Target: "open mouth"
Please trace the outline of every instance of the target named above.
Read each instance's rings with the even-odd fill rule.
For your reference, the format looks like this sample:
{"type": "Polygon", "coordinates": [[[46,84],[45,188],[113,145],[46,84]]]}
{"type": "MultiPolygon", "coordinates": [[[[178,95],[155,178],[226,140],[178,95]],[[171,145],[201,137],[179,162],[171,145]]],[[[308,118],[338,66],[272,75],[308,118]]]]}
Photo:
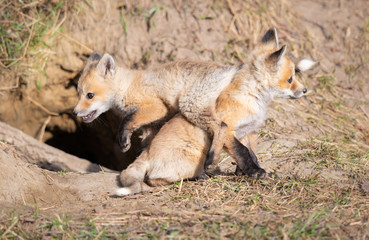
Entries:
{"type": "Polygon", "coordinates": [[[82,117],[82,120],[85,122],[87,122],[91,120],[95,114],[96,113],[96,109],[95,111],[93,111],[87,115],[82,117]]]}

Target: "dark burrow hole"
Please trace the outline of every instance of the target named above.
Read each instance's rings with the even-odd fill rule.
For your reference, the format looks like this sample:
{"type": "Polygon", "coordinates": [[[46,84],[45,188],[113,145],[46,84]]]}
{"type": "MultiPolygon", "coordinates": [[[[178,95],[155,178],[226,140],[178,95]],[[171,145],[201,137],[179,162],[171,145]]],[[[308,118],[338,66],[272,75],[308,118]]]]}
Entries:
{"type": "MultiPolygon", "coordinates": [[[[70,118],[73,119],[76,125],[75,131],[66,130],[57,125],[47,127],[45,131],[51,133],[52,137],[48,139],[45,143],[68,153],[108,168],[114,170],[120,171],[126,168],[140,153],[140,145],[139,133],[134,134],[131,139],[132,143],[130,150],[125,153],[122,153],[117,145],[116,136],[120,120],[115,114],[110,111],[103,114],[96,120],[92,123],[88,124],[78,122],[75,118],[70,115],[70,118]]],[[[60,170],[54,168],[51,166],[40,166],[52,170],[60,170]]]]}

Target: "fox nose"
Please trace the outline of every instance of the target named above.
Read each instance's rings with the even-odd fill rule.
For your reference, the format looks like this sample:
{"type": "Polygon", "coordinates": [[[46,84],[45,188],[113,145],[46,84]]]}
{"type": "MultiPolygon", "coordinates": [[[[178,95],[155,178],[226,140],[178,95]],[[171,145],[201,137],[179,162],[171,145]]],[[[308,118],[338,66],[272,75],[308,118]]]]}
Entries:
{"type": "Polygon", "coordinates": [[[305,87],[303,90],[304,95],[305,93],[306,95],[307,90],[305,87]]]}
{"type": "Polygon", "coordinates": [[[78,114],[78,112],[74,110],[73,111],[73,115],[77,116],[78,114]]]}

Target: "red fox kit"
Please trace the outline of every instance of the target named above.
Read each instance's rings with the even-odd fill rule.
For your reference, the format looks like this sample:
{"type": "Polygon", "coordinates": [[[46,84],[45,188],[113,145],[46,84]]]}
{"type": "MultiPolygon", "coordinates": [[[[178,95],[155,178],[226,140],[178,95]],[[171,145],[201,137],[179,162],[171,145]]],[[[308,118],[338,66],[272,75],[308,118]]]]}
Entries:
{"type": "MultiPolygon", "coordinates": [[[[247,61],[234,76],[231,83],[222,91],[216,102],[216,111],[219,119],[228,126],[227,137],[223,139],[216,139],[220,142],[214,144],[218,146],[225,146],[230,152],[239,151],[240,143],[238,140],[243,139],[257,130],[257,129],[264,121],[266,114],[268,103],[275,98],[281,98],[296,99],[301,97],[308,91],[295,77],[295,72],[305,71],[311,68],[315,63],[310,60],[303,60],[298,63],[296,69],[294,64],[286,55],[286,46],[279,47],[277,32],[275,28],[271,28],[263,37],[261,43],[250,55],[247,61]]],[[[219,157],[214,154],[210,151],[206,160],[205,167],[211,169],[217,165],[219,157]]],[[[251,174],[263,175],[263,170],[258,168],[257,161],[251,174]]]]}
{"type": "MultiPolygon", "coordinates": [[[[204,177],[204,165],[206,154],[210,146],[210,137],[205,131],[188,122],[181,114],[177,114],[164,125],[159,131],[147,148],[145,148],[138,158],[124,170],[121,172],[120,181],[123,187],[117,190],[115,196],[123,196],[147,191],[152,187],[170,184],[178,181],[182,179],[196,179],[204,177]]],[[[237,154],[248,156],[247,148],[242,145],[234,145],[237,149],[237,154]]]]}

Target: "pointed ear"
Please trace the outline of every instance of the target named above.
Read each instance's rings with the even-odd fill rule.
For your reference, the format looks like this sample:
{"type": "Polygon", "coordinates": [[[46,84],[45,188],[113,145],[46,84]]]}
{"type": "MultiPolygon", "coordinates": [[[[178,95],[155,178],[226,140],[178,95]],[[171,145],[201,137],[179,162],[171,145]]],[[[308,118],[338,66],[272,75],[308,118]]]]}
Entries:
{"type": "Polygon", "coordinates": [[[306,71],[313,67],[313,66],[317,63],[313,61],[308,59],[303,59],[297,63],[295,70],[295,72],[301,72],[306,71]]]}
{"type": "Polygon", "coordinates": [[[286,45],[283,45],[280,49],[271,54],[267,59],[267,62],[272,64],[279,65],[280,65],[281,62],[285,54],[286,50],[286,45]]]}
{"type": "Polygon", "coordinates": [[[261,41],[263,45],[267,45],[273,48],[277,49],[279,48],[279,44],[277,31],[275,27],[272,27],[266,32],[261,41]]]}
{"type": "Polygon", "coordinates": [[[103,56],[97,65],[96,69],[99,74],[105,77],[109,74],[111,74],[111,76],[113,76],[115,72],[115,67],[116,69],[115,63],[113,57],[106,53],[103,56]]]}
{"type": "Polygon", "coordinates": [[[86,66],[94,62],[96,62],[100,60],[101,58],[101,56],[98,52],[94,51],[90,56],[87,61],[86,64],[86,66]]]}
{"type": "Polygon", "coordinates": [[[101,59],[101,55],[97,52],[95,50],[90,56],[88,60],[97,61],[101,59]]]}

